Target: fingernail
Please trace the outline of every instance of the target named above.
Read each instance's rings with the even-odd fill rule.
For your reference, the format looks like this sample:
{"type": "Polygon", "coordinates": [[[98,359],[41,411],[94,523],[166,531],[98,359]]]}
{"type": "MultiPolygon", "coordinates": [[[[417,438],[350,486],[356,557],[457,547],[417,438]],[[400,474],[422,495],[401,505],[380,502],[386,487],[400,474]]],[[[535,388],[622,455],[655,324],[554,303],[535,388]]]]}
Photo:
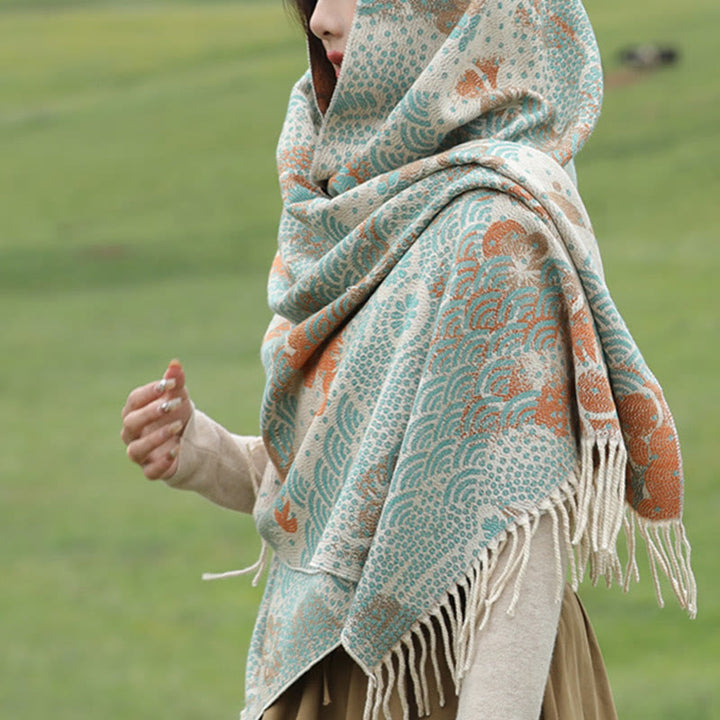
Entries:
{"type": "Polygon", "coordinates": [[[160,381],[159,381],[155,388],[157,394],[160,395],[166,391],[174,388],[176,384],[176,380],[173,378],[164,378],[160,381]]]}
{"type": "Polygon", "coordinates": [[[178,454],[179,448],[177,445],[170,450],[168,452],[168,456],[171,460],[176,458],[178,454]]]}
{"type": "Polygon", "coordinates": [[[182,398],[178,397],[171,400],[165,402],[160,405],[160,411],[167,414],[178,407],[182,402],[182,398]]]}
{"type": "Polygon", "coordinates": [[[183,422],[180,420],[176,420],[167,427],[166,432],[166,436],[169,437],[179,434],[183,427],[183,422]]]}

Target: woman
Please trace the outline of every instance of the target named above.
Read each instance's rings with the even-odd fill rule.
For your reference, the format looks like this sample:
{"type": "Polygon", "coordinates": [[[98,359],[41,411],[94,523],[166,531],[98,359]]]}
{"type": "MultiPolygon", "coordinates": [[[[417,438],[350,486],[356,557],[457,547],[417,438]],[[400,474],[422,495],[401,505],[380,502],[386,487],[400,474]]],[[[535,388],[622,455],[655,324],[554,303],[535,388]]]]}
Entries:
{"type": "Polygon", "coordinates": [[[623,579],[615,542],[624,521],[631,549],[626,581],[634,574],[634,527],[645,537],[657,589],[659,569],[666,573],[681,604],[694,614],[695,588],[681,516],[682,481],[676,432],[665,400],[608,295],[590,223],[568,172],[598,118],[602,72],[593,33],[579,0],[406,0],[322,0],[296,3],[309,35],[310,70],[294,87],[277,154],[284,207],[268,292],[273,318],[262,345],[267,380],[261,416],[262,439],[233,436],[191,406],[180,365],[172,362],[163,380],[132,391],[123,413],[128,454],[149,476],[253,515],[261,535],[275,553],[249,652],[245,720],[342,717],[530,719],[615,717],[602,665],[574,593],[563,589],[567,564],[574,588],[587,568],[595,581],[623,579]]]}

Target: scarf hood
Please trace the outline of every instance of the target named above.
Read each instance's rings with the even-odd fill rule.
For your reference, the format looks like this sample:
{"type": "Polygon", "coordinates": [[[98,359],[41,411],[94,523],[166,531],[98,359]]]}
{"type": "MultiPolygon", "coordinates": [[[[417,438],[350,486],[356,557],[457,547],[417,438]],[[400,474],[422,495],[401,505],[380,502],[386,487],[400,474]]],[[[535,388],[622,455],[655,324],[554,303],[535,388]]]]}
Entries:
{"type": "Polygon", "coordinates": [[[592,579],[625,582],[638,573],[634,560],[635,528],[645,537],[658,596],[660,570],[666,574],[680,603],[695,614],[695,588],[681,516],[683,479],[676,431],[666,401],[608,294],[589,219],[566,168],[595,125],[602,93],[600,55],[580,0],[480,0],[469,2],[359,0],[338,83],[311,42],[310,68],[293,89],[277,155],[283,206],[277,251],[269,281],[269,303],[275,315],[262,345],[267,380],[260,422],[273,470],[256,499],[255,522],[275,556],[250,650],[246,688],[247,718],[254,718],[308,667],[341,643],[370,677],[367,714],[376,717],[401,668],[409,666],[421,708],[430,658],[444,650],[458,688],[472,658],[473,645],[502,589],[512,583],[515,601],[521,590],[525,565],[540,515],[552,516],[561,592],[564,581],[560,556],[567,555],[575,587],[588,567],[592,579]],[[631,558],[623,573],[615,545],[624,524],[631,558]],[[510,561],[498,572],[497,552],[507,546],[510,561]]]}
{"type": "Polygon", "coordinates": [[[334,74],[319,43],[309,46],[319,110],[312,119],[318,136],[310,176],[315,183],[327,182],[329,195],[336,195],[383,172],[388,172],[470,140],[491,138],[524,143],[545,151],[563,166],[578,152],[595,125],[602,96],[602,75],[599,54],[593,33],[580,1],[556,1],[438,0],[359,0],[342,70],[331,98],[334,74]]]}

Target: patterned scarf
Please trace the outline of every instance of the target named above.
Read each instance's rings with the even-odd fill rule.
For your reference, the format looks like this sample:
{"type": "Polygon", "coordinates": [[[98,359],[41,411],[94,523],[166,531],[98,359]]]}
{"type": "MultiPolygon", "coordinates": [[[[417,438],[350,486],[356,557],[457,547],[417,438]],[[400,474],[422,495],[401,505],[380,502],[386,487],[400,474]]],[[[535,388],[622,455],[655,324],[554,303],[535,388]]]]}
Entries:
{"type": "Polygon", "coordinates": [[[633,551],[636,527],[645,539],[658,596],[661,570],[684,608],[694,615],[696,593],[681,516],[683,480],[676,431],[663,395],[608,294],[591,225],[566,167],[594,128],[602,94],[602,71],[592,30],[579,0],[359,0],[341,74],[330,98],[323,60],[311,52],[311,70],[295,86],[277,151],[283,203],[278,252],[269,279],[269,303],[275,314],[262,346],[267,382],[262,411],[262,433],[274,468],[256,502],[255,521],[275,555],[250,650],[244,718],[257,718],[272,700],[319,658],[341,644],[370,676],[366,717],[377,717],[396,678],[408,668],[421,711],[437,653],[445,652],[458,688],[471,661],[474,638],[507,584],[518,598],[534,533],[541,515],[552,516],[560,591],[564,582],[561,553],[566,551],[575,587],[588,567],[592,579],[625,582],[637,574],[633,551]],[[615,543],[625,524],[631,559],[623,573],[615,543]],[[510,561],[497,571],[498,551],[506,546],[510,561]]]}

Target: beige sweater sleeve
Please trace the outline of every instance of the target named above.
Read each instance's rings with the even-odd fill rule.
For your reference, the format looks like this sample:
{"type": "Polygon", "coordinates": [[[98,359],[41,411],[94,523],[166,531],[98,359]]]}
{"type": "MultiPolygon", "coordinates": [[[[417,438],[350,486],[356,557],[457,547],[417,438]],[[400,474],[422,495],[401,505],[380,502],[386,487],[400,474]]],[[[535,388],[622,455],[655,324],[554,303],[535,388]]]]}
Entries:
{"type": "Polygon", "coordinates": [[[253,436],[240,436],[232,433],[203,413],[195,408],[182,435],[177,470],[166,482],[174,488],[195,491],[218,505],[245,513],[251,513],[267,461],[267,455],[261,438],[253,436]]]}
{"type": "Polygon", "coordinates": [[[487,624],[477,637],[473,664],[464,679],[459,698],[457,720],[535,720],[539,718],[558,626],[561,603],[558,599],[558,583],[551,517],[543,516],[532,542],[530,558],[514,615],[510,617],[507,613],[515,585],[510,581],[494,606],[487,624]]]}

